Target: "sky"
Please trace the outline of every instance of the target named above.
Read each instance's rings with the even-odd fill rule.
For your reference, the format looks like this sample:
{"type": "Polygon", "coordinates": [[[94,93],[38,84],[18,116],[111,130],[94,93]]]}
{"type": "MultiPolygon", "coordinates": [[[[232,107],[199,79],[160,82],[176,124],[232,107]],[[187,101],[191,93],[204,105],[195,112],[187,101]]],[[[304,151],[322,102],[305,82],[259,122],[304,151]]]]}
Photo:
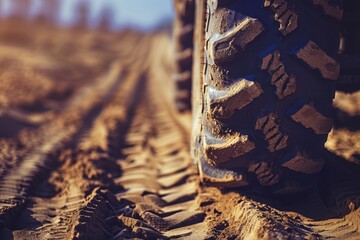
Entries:
{"type": "MultiPolygon", "coordinates": [[[[89,22],[90,26],[95,26],[102,10],[106,10],[111,13],[113,11],[112,20],[112,26],[115,28],[122,28],[125,26],[131,26],[143,29],[153,28],[162,21],[172,19],[174,14],[172,4],[173,0],[60,0],[61,3],[57,18],[60,25],[67,26],[73,24],[77,17],[76,5],[80,2],[86,2],[89,6],[90,15],[89,22]]],[[[0,0],[0,14],[2,17],[10,15],[12,11],[14,11],[16,0],[0,0]]],[[[45,1],[53,1],[51,0],[30,0],[32,3],[28,11],[29,16],[35,16],[41,10],[42,2],[45,1]]]]}

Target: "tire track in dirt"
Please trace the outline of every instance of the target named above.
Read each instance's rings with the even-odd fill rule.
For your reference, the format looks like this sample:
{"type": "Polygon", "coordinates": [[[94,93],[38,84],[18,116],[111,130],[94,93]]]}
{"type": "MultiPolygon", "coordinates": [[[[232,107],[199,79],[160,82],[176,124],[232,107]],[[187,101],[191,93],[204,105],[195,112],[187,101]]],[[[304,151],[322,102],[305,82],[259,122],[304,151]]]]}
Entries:
{"type": "Polygon", "coordinates": [[[124,172],[122,176],[114,180],[128,191],[116,194],[120,204],[117,211],[119,215],[115,221],[113,234],[115,239],[120,239],[136,237],[142,239],[163,239],[170,238],[203,239],[205,232],[199,233],[199,229],[207,229],[202,222],[205,216],[204,212],[197,210],[197,204],[196,200],[198,185],[198,178],[194,176],[195,172],[190,160],[187,148],[178,127],[173,122],[162,105],[159,98],[154,93],[143,100],[152,99],[152,105],[141,104],[137,110],[129,131],[125,139],[125,147],[121,152],[127,157],[120,163],[124,172]],[[124,225],[125,229],[120,228],[115,225],[124,225]]]}
{"type": "MultiPolygon", "coordinates": [[[[72,137],[71,141],[62,144],[63,149],[53,155],[55,165],[60,165],[51,175],[32,190],[24,210],[20,215],[18,221],[11,226],[17,239],[31,239],[39,236],[43,239],[70,239],[84,238],[81,234],[85,234],[85,239],[91,233],[95,233],[100,239],[109,234],[105,231],[98,231],[106,229],[103,222],[96,221],[99,217],[111,211],[111,205],[106,203],[112,199],[106,191],[98,188],[102,186],[110,187],[114,164],[110,164],[113,160],[108,151],[110,136],[118,133],[115,128],[127,121],[128,111],[133,104],[139,83],[142,79],[142,75],[147,66],[141,60],[129,68],[130,61],[135,60],[131,55],[123,61],[120,60],[113,64],[113,70],[119,73],[121,69],[131,70],[129,75],[125,70],[123,79],[119,82],[119,74],[111,76],[116,78],[116,84],[109,86],[109,91],[105,94],[101,92],[106,79],[99,79],[99,85],[92,86],[96,92],[89,92],[91,99],[79,98],[79,100],[86,101],[90,106],[100,102],[103,107],[87,119],[85,113],[72,112],[73,115],[80,114],[79,119],[86,123],[72,137]],[[103,134],[97,135],[98,130],[103,134]],[[102,132],[105,128],[106,132],[102,132]]],[[[147,44],[143,43],[149,38],[145,37],[138,50],[135,45],[125,46],[134,50],[135,56],[147,54],[147,44]]],[[[87,110],[82,107],[82,111],[87,110]]]]}
{"type": "MultiPolygon", "coordinates": [[[[35,229],[29,236],[40,235],[45,239],[76,239],[89,238],[89,233],[101,239],[109,237],[109,231],[105,222],[106,218],[112,215],[114,202],[114,198],[108,190],[115,190],[122,187],[116,187],[112,179],[121,173],[115,163],[115,158],[111,156],[111,150],[112,138],[120,132],[118,127],[125,122],[130,108],[133,104],[135,93],[138,88],[136,87],[142,79],[142,70],[135,74],[129,74],[120,85],[114,97],[106,104],[99,116],[95,119],[89,132],[78,142],[74,148],[69,147],[64,149],[58,156],[61,162],[61,167],[52,172],[50,176],[34,193],[27,205],[27,209],[31,212],[30,217],[41,223],[41,227],[35,229]],[[44,192],[51,195],[44,197],[44,192]]],[[[24,221],[16,224],[15,228],[25,229],[32,223],[26,211],[19,217],[24,221]]],[[[18,236],[23,236],[25,230],[15,232],[18,236]]]]}
{"type": "Polygon", "coordinates": [[[117,82],[119,75],[119,70],[117,62],[108,74],[98,80],[97,84],[84,88],[81,94],[78,95],[68,103],[64,110],[64,114],[61,118],[57,119],[52,122],[41,127],[38,131],[41,132],[38,139],[33,143],[34,149],[28,152],[25,156],[21,156],[15,164],[7,169],[6,174],[0,179],[0,217],[3,221],[8,223],[12,221],[16,213],[23,204],[26,197],[29,191],[38,178],[47,171],[47,164],[49,164],[49,155],[59,149],[64,144],[74,137],[81,125],[81,120],[87,116],[95,106],[100,105],[102,99],[117,82]]]}
{"type": "Polygon", "coordinates": [[[136,110],[128,132],[124,138],[122,152],[123,157],[118,161],[124,173],[113,181],[124,187],[125,191],[119,192],[115,195],[120,204],[116,207],[117,215],[108,220],[112,227],[112,233],[113,239],[165,239],[169,238],[174,239],[182,238],[187,239],[204,239],[206,235],[206,224],[203,220],[205,216],[204,212],[198,210],[197,198],[199,186],[199,181],[189,155],[188,134],[178,121],[164,91],[159,91],[163,78],[160,82],[158,77],[162,74],[169,76],[159,58],[159,52],[154,56],[154,50],[158,51],[160,46],[166,46],[168,39],[163,36],[156,36],[153,41],[152,52],[149,57],[152,61],[151,67],[147,75],[146,90],[136,110]]]}
{"type": "Polygon", "coordinates": [[[3,226],[11,226],[16,216],[23,206],[29,192],[37,181],[43,178],[46,173],[54,163],[56,154],[63,146],[76,141],[101,108],[104,100],[108,99],[113,95],[114,89],[119,83],[121,71],[121,62],[115,60],[111,65],[108,71],[97,79],[94,84],[84,87],[77,95],[70,99],[64,108],[61,115],[53,121],[42,126],[33,133],[31,140],[25,148],[29,150],[25,154],[19,155],[13,165],[8,166],[0,180],[0,218],[3,226]]]}

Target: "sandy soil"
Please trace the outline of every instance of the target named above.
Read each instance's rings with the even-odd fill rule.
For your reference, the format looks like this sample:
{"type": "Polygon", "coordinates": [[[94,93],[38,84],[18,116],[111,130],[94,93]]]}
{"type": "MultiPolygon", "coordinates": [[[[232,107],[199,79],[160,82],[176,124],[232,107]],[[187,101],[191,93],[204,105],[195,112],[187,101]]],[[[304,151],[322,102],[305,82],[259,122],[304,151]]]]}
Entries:
{"type": "Polygon", "coordinates": [[[63,30],[42,26],[37,27],[15,23],[17,28],[0,23],[0,32],[0,137],[0,239],[328,239],[359,239],[360,192],[359,177],[360,126],[356,119],[360,112],[358,108],[360,96],[357,92],[350,96],[338,93],[334,104],[337,108],[336,123],[327,143],[329,151],[323,172],[319,174],[317,184],[310,190],[297,196],[272,198],[253,193],[248,189],[219,189],[201,184],[189,153],[191,116],[174,111],[171,77],[173,69],[171,40],[166,33],[142,34],[128,31],[120,34],[92,32],[81,30],[63,30]]]}

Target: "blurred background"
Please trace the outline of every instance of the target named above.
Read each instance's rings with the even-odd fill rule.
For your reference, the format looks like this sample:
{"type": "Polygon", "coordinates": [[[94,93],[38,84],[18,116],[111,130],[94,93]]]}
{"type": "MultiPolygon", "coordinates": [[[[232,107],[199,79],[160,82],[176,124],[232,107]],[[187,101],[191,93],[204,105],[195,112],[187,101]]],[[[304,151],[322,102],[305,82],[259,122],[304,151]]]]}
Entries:
{"type": "Polygon", "coordinates": [[[64,102],[83,88],[108,72],[113,63],[120,59],[131,59],[135,62],[137,58],[131,58],[146,41],[146,36],[151,35],[158,30],[164,30],[170,36],[174,14],[172,0],[0,0],[0,137],[12,137],[17,135],[23,127],[36,127],[49,116],[61,110],[64,102]],[[35,119],[44,119],[40,121],[35,119]]]}
{"type": "Polygon", "coordinates": [[[31,21],[41,21],[54,23],[60,26],[68,27],[75,26],[79,26],[93,28],[108,28],[115,31],[130,27],[142,30],[152,30],[160,25],[168,24],[172,19],[174,14],[171,0],[88,0],[0,0],[0,15],[1,19],[12,18],[19,18],[31,21]]]}

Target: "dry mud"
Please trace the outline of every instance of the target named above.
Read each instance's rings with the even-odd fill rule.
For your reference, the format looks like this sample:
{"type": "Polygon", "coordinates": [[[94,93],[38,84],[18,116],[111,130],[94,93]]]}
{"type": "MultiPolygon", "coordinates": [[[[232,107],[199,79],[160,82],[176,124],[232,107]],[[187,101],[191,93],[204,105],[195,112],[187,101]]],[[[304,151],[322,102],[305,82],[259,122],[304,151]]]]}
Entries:
{"type": "Polygon", "coordinates": [[[337,96],[336,104],[342,112],[327,144],[330,151],[327,157],[325,167],[313,189],[300,195],[289,197],[265,197],[248,189],[220,189],[201,185],[189,154],[190,128],[190,115],[176,113],[172,103],[173,93],[170,79],[173,71],[171,40],[167,34],[159,33],[145,35],[132,32],[128,32],[117,35],[80,32],[78,39],[73,39],[71,30],[56,31],[47,29],[44,34],[37,34],[30,43],[9,43],[8,39],[0,39],[0,60],[2,67],[0,98],[1,145],[0,154],[0,239],[359,239],[360,195],[358,156],[360,135],[356,128],[346,129],[347,119],[357,115],[352,107],[346,107],[347,96],[337,96]],[[63,51],[51,52],[49,45],[61,49],[71,48],[65,55],[63,51]]]}

